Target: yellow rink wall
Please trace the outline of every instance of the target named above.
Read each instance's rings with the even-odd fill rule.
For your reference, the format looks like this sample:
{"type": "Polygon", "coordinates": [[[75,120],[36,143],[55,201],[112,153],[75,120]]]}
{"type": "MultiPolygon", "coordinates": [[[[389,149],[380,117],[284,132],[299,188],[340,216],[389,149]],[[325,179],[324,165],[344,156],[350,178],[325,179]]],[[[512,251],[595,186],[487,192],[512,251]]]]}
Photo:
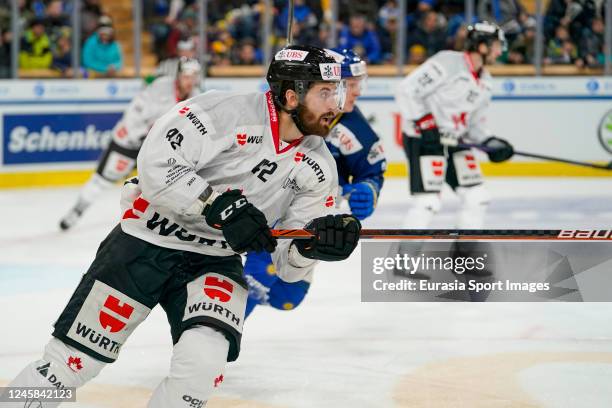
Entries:
{"type": "MultiPolygon", "coordinates": [[[[612,177],[612,171],[593,169],[558,163],[524,162],[510,162],[501,164],[485,163],[481,164],[484,175],[492,177],[612,177]]],[[[66,186],[83,184],[92,174],[94,170],[64,170],[58,171],[21,172],[17,173],[0,173],[0,188],[20,188],[66,186]]],[[[407,177],[408,171],[405,163],[394,162],[389,164],[385,176],[392,178],[400,178],[407,177]]],[[[596,164],[607,164],[602,162],[596,164]]]]}

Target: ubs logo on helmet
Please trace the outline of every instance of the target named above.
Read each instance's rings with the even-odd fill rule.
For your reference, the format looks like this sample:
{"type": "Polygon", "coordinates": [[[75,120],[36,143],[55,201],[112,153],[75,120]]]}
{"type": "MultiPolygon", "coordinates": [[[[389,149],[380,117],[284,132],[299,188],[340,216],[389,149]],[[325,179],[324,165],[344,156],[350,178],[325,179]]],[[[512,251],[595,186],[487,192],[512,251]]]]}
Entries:
{"type": "Polygon", "coordinates": [[[319,66],[321,74],[322,79],[326,81],[339,81],[341,78],[341,65],[337,63],[320,63],[319,66]]]}

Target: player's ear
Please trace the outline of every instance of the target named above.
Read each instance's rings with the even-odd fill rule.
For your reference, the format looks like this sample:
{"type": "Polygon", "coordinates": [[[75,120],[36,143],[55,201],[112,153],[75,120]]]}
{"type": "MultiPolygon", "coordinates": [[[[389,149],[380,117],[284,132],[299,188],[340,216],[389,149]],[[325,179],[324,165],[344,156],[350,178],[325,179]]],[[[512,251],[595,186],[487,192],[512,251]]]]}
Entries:
{"type": "Polygon", "coordinates": [[[489,47],[483,42],[484,43],[480,43],[478,47],[478,50],[481,55],[487,55],[489,51],[489,47]]]}
{"type": "Polygon", "coordinates": [[[289,110],[292,110],[297,108],[299,103],[299,99],[297,94],[294,90],[290,89],[287,89],[285,93],[285,98],[286,102],[285,104],[285,108],[289,110]]]}

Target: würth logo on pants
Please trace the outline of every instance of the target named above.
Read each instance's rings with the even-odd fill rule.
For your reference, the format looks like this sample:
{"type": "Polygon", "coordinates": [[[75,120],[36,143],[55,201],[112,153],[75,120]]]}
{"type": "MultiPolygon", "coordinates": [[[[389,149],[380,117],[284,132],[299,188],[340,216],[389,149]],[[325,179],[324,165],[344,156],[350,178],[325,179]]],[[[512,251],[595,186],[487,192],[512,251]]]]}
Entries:
{"type": "Polygon", "coordinates": [[[229,281],[220,279],[216,277],[212,276],[206,276],[204,283],[204,293],[210,298],[225,303],[231,299],[231,295],[234,289],[234,287],[229,281]]]}
{"type": "Polygon", "coordinates": [[[442,176],[444,172],[444,161],[437,161],[435,160],[431,162],[433,173],[436,176],[442,176]]]}
{"type": "Polygon", "coordinates": [[[188,321],[197,322],[198,319],[209,322],[218,320],[219,324],[226,325],[241,333],[244,319],[244,315],[248,293],[247,289],[231,278],[231,277],[212,272],[208,272],[187,284],[187,301],[185,305],[185,310],[183,318],[183,322],[188,321]]]}
{"type": "Polygon", "coordinates": [[[104,304],[104,309],[101,310],[99,314],[99,321],[102,327],[108,330],[112,333],[115,333],[123,329],[126,325],[134,309],[132,306],[126,303],[121,304],[119,300],[110,294],[104,304]],[[118,316],[116,317],[106,312],[109,311],[113,312],[118,316]]]}
{"type": "Polygon", "coordinates": [[[467,166],[470,170],[474,170],[478,168],[477,167],[476,161],[474,155],[470,154],[466,154],[465,157],[466,162],[467,166]]]}
{"type": "MultiPolygon", "coordinates": [[[[112,360],[116,359],[123,344],[134,330],[146,317],[150,311],[148,307],[107,284],[96,280],[90,290],[70,328],[66,334],[67,337],[108,359],[112,360]]],[[[82,363],[76,357],[67,363],[71,369],[78,369],[82,363]]]]}
{"type": "Polygon", "coordinates": [[[185,106],[181,108],[178,113],[181,115],[185,115],[188,111],[189,113],[190,108],[187,106],[185,106]]]}

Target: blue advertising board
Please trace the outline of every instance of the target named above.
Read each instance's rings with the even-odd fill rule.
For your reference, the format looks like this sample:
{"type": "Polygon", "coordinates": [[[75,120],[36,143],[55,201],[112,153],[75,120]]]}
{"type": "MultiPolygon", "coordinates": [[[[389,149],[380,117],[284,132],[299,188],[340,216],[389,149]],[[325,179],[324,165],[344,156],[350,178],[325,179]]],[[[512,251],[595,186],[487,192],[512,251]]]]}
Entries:
{"type": "Polygon", "coordinates": [[[112,129],[121,117],[121,112],[114,112],[94,113],[90,112],[74,113],[53,113],[3,114],[3,165],[21,164],[92,161],[97,160],[103,150],[108,144],[112,136],[112,129]]]}

